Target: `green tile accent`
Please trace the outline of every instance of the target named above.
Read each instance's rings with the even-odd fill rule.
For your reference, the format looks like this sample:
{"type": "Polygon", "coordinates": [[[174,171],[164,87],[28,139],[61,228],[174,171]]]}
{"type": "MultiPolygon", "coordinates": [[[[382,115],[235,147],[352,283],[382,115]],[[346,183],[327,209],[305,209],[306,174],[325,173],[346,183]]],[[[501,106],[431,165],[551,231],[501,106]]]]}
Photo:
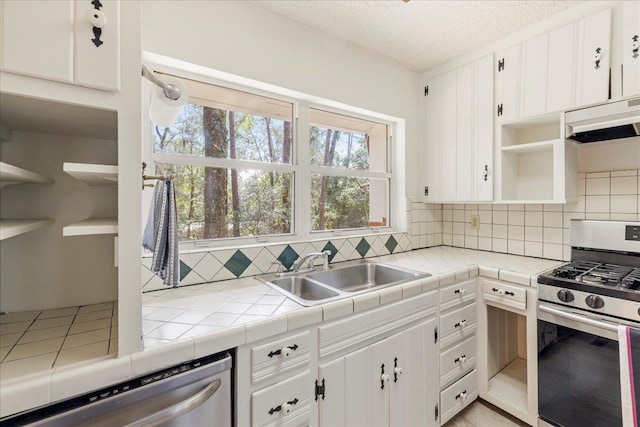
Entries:
{"type": "Polygon", "coordinates": [[[291,267],[295,261],[300,255],[288,244],[286,247],[278,257],[277,260],[281,262],[282,264],[288,271],[291,267]]]}
{"type": "Polygon", "coordinates": [[[251,260],[238,249],[234,254],[224,265],[224,266],[238,278],[248,267],[251,263],[251,260]]]}
{"type": "Polygon", "coordinates": [[[330,241],[323,247],[322,251],[325,252],[323,251],[329,250],[331,253],[328,258],[328,259],[330,263],[338,252],[338,249],[333,245],[331,241],[330,241]]]}
{"type": "Polygon", "coordinates": [[[385,245],[385,246],[389,251],[390,253],[394,253],[393,252],[398,245],[398,243],[394,237],[392,236],[390,236],[385,245]]]}
{"type": "Polygon", "coordinates": [[[182,281],[186,275],[190,273],[192,270],[192,268],[182,261],[180,261],[180,281],[182,281]]]}
{"type": "Polygon", "coordinates": [[[358,244],[355,248],[360,255],[362,257],[366,257],[365,256],[371,247],[370,245],[365,238],[362,238],[358,244]]]}

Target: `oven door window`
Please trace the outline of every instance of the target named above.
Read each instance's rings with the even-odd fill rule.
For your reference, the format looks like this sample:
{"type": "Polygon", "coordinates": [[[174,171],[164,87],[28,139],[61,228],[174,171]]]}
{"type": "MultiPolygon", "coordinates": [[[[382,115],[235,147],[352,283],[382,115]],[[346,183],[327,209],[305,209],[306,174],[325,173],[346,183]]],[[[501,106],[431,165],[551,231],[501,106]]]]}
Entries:
{"type": "Polygon", "coordinates": [[[574,329],[538,320],[538,375],[539,417],[554,425],[566,427],[581,427],[622,426],[618,342],[574,329]]]}

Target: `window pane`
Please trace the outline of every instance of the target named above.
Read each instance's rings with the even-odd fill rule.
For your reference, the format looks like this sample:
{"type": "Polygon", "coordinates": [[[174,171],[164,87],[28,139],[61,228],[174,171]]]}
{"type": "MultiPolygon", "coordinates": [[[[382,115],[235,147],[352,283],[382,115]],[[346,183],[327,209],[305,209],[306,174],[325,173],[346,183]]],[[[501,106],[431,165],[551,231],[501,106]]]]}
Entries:
{"type": "Polygon", "coordinates": [[[330,176],[313,174],[311,186],[312,200],[312,231],[360,228],[374,226],[384,226],[389,225],[388,220],[389,181],[385,179],[376,179],[342,176],[330,176]]]}
{"type": "Polygon", "coordinates": [[[153,127],[154,151],[158,153],[232,159],[271,163],[291,164],[293,128],[292,124],[293,108],[291,103],[233,90],[182,79],[189,92],[189,100],[174,124],[166,128],[153,127]]]}
{"type": "Polygon", "coordinates": [[[241,237],[292,233],[293,173],[286,173],[239,169],[208,168],[202,166],[157,164],[156,173],[174,176],[178,215],[179,235],[180,241],[191,240],[241,237]]]}
{"type": "Polygon", "coordinates": [[[381,172],[387,172],[387,125],[320,110],[310,109],[310,127],[309,131],[310,157],[310,164],[317,166],[325,166],[335,168],[362,170],[381,172]]]}

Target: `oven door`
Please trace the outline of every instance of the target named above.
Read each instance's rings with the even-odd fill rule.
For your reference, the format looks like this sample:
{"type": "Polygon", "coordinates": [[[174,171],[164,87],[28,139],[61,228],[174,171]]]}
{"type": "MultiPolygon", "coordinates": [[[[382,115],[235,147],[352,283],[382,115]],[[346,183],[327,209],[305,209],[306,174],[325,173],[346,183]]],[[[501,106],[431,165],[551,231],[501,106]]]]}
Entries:
{"type": "Polygon", "coordinates": [[[622,426],[619,350],[617,330],[618,324],[599,316],[560,307],[556,305],[538,302],[538,412],[540,420],[555,426],[572,427],[609,427],[622,426]]]}

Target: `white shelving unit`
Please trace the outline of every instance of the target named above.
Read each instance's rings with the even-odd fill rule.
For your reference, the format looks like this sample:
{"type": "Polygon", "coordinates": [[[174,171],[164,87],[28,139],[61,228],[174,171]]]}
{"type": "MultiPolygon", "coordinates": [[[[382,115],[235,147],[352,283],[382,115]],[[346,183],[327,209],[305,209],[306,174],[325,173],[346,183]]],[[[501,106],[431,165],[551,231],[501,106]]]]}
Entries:
{"type": "Polygon", "coordinates": [[[53,219],[24,219],[14,220],[4,219],[0,220],[0,240],[4,240],[22,234],[32,231],[53,223],[53,219]]]}
{"type": "Polygon", "coordinates": [[[67,237],[70,236],[96,235],[105,234],[118,234],[118,225],[117,218],[90,218],[63,227],[63,236],[67,237]]]}
{"type": "Polygon", "coordinates": [[[51,184],[55,180],[25,169],[23,169],[0,161],[0,188],[8,185],[25,183],[34,184],[51,184]]]}
{"type": "Polygon", "coordinates": [[[521,410],[526,412],[528,403],[527,386],[527,361],[520,358],[516,358],[493,377],[489,381],[489,393],[499,399],[521,410]]]}
{"type": "Polygon", "coordinates": [[[90,164],[82,163],[71,163],[65,162],[63,165],[63,171],[77,179],[91,186],[113,186],[117,185],[118,177],[118,167],[113,165],[90,164]]]}
{"type": "Polygon", "coordinates": [[[504,203],[563,203],[577,199],[577,148],[573,142],[564,140],[564,122],[560,114],[554,113],[523,120],[514,121],[501,124],[499,136],[500,141],[499,148],[501,179],[500,201],[504,203]]]}

